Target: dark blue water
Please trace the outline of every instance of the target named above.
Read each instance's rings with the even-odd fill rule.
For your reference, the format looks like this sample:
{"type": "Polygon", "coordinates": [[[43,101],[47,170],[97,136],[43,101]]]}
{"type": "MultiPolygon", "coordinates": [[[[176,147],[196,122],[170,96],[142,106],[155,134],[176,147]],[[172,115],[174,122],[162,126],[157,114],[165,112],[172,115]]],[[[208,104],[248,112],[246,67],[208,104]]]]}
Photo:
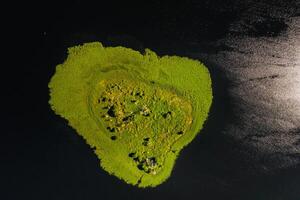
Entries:
{"type": "Polygon", "coordinates": [[[190,0],[177,3],[170,1],[159,2],[151,1],[136,3],[99,2],[96,4],[79,1],[73,2],[42,2],[38,4],[19,5],[14,11],[17,15],[7,23],[7,33],[12,39],[7,50],[12,57],[6,57],[9,61],[2,79],[6,85],[3,89],[5,103],[3,107],[1,151],[1,167],[4,199],[170,199],[232,199],[295,200],[300,198],[300,96],[299,9],[298,1],[246,1],[242,2],[231,0],[227,2],[215,0],[199,2],[190,0]],[[48,83],[55,70],[54,66],[62,62],[66,57],[66,48],[89,41],[101,41],[107,46],[121,45],[143,52],[145,48],[149,48],[161,55],[173,55],[186,56],[203,61],[209,69],[212,77],[214,98],[210,114],[204,128],[194,141],[182,151],[176,163],[171,177],[163,184],[155,188],[140,189],[127,184],[101,169],[97,158],[88,146],[65,121],[53,113],[48,104],[48,83]]]}

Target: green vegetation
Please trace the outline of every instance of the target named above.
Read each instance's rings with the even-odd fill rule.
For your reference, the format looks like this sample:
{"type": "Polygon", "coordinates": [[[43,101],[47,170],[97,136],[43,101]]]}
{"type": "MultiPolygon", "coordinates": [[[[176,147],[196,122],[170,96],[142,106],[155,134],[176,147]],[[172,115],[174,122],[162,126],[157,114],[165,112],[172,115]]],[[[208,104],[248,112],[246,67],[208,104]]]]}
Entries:
{"type": "Polygon", "coordinates": [[[204,122],[207,117],[212,100],[212,93],[210,75],[204,65],[197,61],[175,56],[167,56],[159,57],[153,52],[147,49],[145,55],[131,49],[120,47],[103,47],[101,43],[95,42],[73,47],[68,49],[68,56],[64,63],[57,66],[56,71],[49,84],[50,92],[50,104],[53,110],[67,120],[72,127],[79,133],[94,150],[99,159],[102,167],[108,172],[124,180],[128,183],[142,187],[155,186],[166,180],[170,175],[176,158],[183,147],[193,140],[202,127],[204,122]]]}

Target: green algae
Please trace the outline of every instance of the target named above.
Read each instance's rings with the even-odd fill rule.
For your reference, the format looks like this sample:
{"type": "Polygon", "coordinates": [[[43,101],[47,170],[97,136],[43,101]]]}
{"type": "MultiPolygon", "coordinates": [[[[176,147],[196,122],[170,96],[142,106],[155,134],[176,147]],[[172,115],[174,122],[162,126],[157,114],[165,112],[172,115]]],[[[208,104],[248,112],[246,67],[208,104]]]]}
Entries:
{"type": "Polygon", "coordinates": [[[198,61],[176,56],[167,56],[159,57],[153,52],[147,49],[144,55],[131,49],[122,47],[103,47],[99,41],[69,48],[67,59],[61,64],[56,67],[56,72],[49,83],[51,108],[58,114],[68,120],[69,124],[84,138],[101,161],[100,163],[103,169],[133,185],[140,187],[157,186],[167,179],[170,175],[176,159],[183,147],[190,143],[201,129],[208,115],[212,100],[211,80],[207,68],[198,61]]]}

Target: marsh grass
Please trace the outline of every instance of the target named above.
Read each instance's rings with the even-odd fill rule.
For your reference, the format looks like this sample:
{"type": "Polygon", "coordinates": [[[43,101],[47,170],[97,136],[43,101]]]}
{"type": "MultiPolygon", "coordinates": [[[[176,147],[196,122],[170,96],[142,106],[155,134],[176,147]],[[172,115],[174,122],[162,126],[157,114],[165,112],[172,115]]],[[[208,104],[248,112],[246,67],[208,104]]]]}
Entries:
{"type": "Polygon", "coordinates": [[[53,110],[67,120],[72,127],[79,133],[94,150],[99,159],[102,167],[108,172],[124,180],[128,183],[142,187],[155,186],[166,180],[170,175],[176,159],[181,149],[191,141],[201,129],[209,111],[212,100],[211,78],[208,71],[204,65],[198,61],[176,56],[167,56],[159,57],[153,52],[147,49],[145,55],[131,49],[120,47],[103,47],[101,43],[95,42],[69,48],[68,56],[64,63],[57,66],[56,71],[49,84],[50,92],[50,104],[53,110]]]}

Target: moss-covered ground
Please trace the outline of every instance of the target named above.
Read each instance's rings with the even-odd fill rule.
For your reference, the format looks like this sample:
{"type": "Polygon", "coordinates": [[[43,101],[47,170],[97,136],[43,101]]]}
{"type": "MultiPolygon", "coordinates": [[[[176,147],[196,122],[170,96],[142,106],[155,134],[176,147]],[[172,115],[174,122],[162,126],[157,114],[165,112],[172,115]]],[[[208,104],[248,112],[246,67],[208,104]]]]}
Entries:
{"type": "Polygon", "coordinates": [[[170,175],[176,159],[181,149],[191,141],[201,129],[208,114],[212,99],[211,79],[208,71],[204,65],[198,61],[175,56],[158,57],[155,53],[149,50],[143,55],[136,51],[122,47],[103,47],[101,43],[95,42],[69,48],[68,56],[64,63],[57,66],[56,71],[49,84],[50,92],[50,105],[55,112],[68,120],[70,125],[79,133],[94,150],[99,159],[102,167],[108,172],[124,180],[128,183],[136,185],[140,187],[155,186],[166,180],[170,175]]]}

